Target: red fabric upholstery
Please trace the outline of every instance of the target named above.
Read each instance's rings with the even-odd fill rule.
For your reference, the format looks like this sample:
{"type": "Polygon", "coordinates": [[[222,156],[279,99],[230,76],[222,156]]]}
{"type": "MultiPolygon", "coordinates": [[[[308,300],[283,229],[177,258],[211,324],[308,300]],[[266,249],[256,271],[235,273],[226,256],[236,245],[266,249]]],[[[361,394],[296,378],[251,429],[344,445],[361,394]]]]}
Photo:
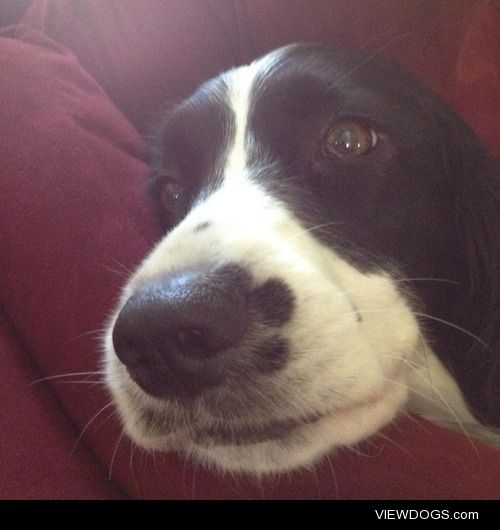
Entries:
{"type": "Polygon", "coordinates": [[[52,0],[35,2],[23,25],[4,31],[0,38],[0,338],[1,365],[0,378],[0,497],[5,498],[193,498],[500,498],[500,453],[460,436],[408,417],[358,448],[334,454],[313,473],[300,473],[262,484],[220,476],[195,467],[173,455],[146,455],[130,447],[109,407],[109,397],[100,384],[65,384],[63,380],[49,380],[28,386],[28,382],[47,376],[100,369],[98,333],[115,303],[127,269],[133,268],[160,234],[142,189],[147,171],[141,135],[161,107],[189,93],[202,80],[286,42],[302,40],[349,44],[382,53],[412,70],[459,111],[496,154],[500,154],[500,57],[498,53],[500,2],[496,1],[421,0],[288,1],[274,0],[185,2],[181,0],[143,2],[139,0],[101,1],[52,0]]]}
{"type": "Polygon", "coordinates": [[[118,499],[123,497],[116,485],[107,480],[105,472],[84,442],[77,441],[78,430],[49,390],[42,385],[28,385],[37,379],[36,370],[5,324],[0,324],[0,353],[2,360],[2,376],[0,388],[0,401],[2,405],[0,460],[1,477],[0,498],[19,499],[82,499],[118,499]]]}

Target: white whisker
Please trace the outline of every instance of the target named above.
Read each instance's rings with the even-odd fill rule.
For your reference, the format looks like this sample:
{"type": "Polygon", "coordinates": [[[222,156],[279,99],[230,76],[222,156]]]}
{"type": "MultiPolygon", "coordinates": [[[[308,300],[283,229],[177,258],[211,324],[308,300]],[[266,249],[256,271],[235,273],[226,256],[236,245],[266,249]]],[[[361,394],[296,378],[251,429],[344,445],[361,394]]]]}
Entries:
{"type": "Polygon", "coordinates": [[[394,279],[393,281],[397,283],[400,282],[425,282],[423,281],[433,282],[446,283],[451,284],[460,285],[460,282],[452,280],[440,278],[424,277],[418,277],[414,278],[406,278],[394,279]]]}
{"type": "Polygon", "coordinates": [[[399,449],[408,456],[417,462],[417,458],[407,449],[400,444],[395,441],[388,436],[382,433],[378,433],[377,436],[378,437],[383,439],[390,443],[399,449]]]}
{"type": "Polygon", "coordinates": [[[118,439],[118,440],[115,445],[110,464],[108,476],[108,480],[111,481],[112,479],[112,470],[114,462],[115,459],[118,451],[119,446],[125,434],[125,430],[123,428],[121,434],[118,439]]]}
{"type": "Polygon", "coordinates": [[[95,420],[98,417],[106,410],[110,407],[114,405],[115,404],[111,401],[103,407],[90,419],[81,432],[77,439],[71,452],[71,456],[73,454],[84,435],[87,430],[90,426],[95,420]]]}
{"type": "MultiPolygon", "coordinates": [[[[474,339],[483,346],[489,351],[491,352],[491,348],[479,337],[471,332],[460,326],[446,320],[423,313],[414,311],[413,313],[418,316],[441,323],[450,327],[465,334],[474,339]]],[[[346,314],[342,314],[339,318],[341,317],[350,316],[358,314],[383,313],[388,313],[392,311],[401,311],[401,309],[383,308],[385,309],[359,309],[358,311],[346,314]]]]}
{"type": "Polygon", "coordinates": [[[95,376],[93,375],[104,376],[106,373],[103,371],[91,371],[87,372],[77,372],[67,373],[50,376],[44,377],[28,383],[28,387],[42,382],[51,381],[66,378],[80,376],[95,376]]]}
{"type": "Polygon", "coordinates": [[[462,332],[463,333],[474,339],[483,346],[490,352],[492,352],[491,348],[479,337],[464,328],[446,320],[426,314],[418,312],[413,312],[418,316],[439,322],[452,328],[462,332]]]}
{"type": "Polygon", "coordinates": [[[388,378],[384,378],[385,381],[400,387],[404,388],[410,392],[437,406],[443,405],[445,408],[452,416],[462,432],[469,442],[477,454],[478,454],[477,448],[461,420],[454,410],[430,381],[429,383],[438,400],[434,399],[428,395],[409,386],[394,380],[388,378]]]}
{"type": "Polygon", "coordinates": [[[307,228],[304,229],[297,232],[288,238],[287,241],[290,241],[297,238],[298,237],[307,233],[310,233],[316,230],[329,226],[331,226],[342,225],[346,223],[337,222],[333,222],[332,220],[332,222],[328,222],[320,224],[307,228]]]}
{"type": "Polygon", "coordinates": [[[334,466],[331,460],[330,455],[326,454],[326,459],[330,468],[335,487],[336,499],[340,499],[339,485],[338,484],[336,473],[334,467],[334,466]]]}

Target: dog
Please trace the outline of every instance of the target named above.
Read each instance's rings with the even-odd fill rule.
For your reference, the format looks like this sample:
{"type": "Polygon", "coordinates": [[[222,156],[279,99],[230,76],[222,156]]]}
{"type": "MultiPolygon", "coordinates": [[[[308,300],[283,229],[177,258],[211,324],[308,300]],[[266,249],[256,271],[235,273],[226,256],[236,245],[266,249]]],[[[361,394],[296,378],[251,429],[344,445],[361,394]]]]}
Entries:
{"type": "Polygon", "coordinates": [[[190,98],[170,109],[161,125],[152,162],[151,195],[166,232],[129,280],[107,328],[104,350],[107,383],[129,436],[143,449],[180,451],[218,469],[261,475],[312,466],[324,455],[338,447],[353,445],[373,435],[406,410],[497,443],[500,423],[500,183],[498,169],[469,128],[434,95],[398,67],[372,55],[314,44],[295,44],[276,50],[246,66],[237,67],[202,85],[190,98]]]}

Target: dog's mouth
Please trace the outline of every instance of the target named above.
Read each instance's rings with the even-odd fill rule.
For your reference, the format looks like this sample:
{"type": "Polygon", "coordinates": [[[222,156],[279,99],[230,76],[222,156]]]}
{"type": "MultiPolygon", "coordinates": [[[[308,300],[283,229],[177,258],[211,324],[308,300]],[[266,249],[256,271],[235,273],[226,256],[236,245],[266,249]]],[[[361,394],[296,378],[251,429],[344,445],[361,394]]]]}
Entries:
{"type": "Polygon", "coordinates": [[[317,414],[301,418],[292,418],[270,422],[260,425],[236,426],[226,425],[202,429],[191,434],[192,439],[195,444],[208,448],[215,446],[239,446],[252,445],[267,442],[284,442],[305,427],[314,425],[317,421],[329,415],[317,413],[317,414]]]}
{"type": "MultiPolygon", "coordinates": [[[[164,415],[158,410],[142,409],[140,419],[135,425],[141,425],[142,434],[150,440],[153,446],[167,449],[178,450],[185,442],[207,450],[214,448],[243,447],[272,443],[283,446],[291,446],[317,429],[326,428],[345,433],[345,425],[352,422],[357,423],[367,413],[381,407],[388,413],[384,422],[389,421],[397,414],[406,398],[403,385],[397,386],[387,382],[382,388],[363,399],[352,403],[294,417],[264,420],[260,423],[220,421],[211,424],[201,423],[183,418],[181,422],[168,415],[164,415]]],[[[349,444],[353,440],[344,440],[349,444]]],[[[398,377],[393,376],[392,382],[398,377]]]]}
{"type": "Polygon", "coordinates": [[[179,422],[179,417],[175,418],[169,414],[164,415],[159,411],[142,408],[138,418],[135,422],[135,426],[140,429],[141,433],[155,444],[154,440],[184,439],[206,448],[217,446],[241,446],[257,444],[265,442],[284,441],[305,427],[312,426],[320,420],[333,414],[332,412],[323,412],[311,413],[300,417],[279,419],[269,419],[258,423],[221,421],[209,424],[196,422],[193,418],[188,420],[184,416],[179,422]]]}

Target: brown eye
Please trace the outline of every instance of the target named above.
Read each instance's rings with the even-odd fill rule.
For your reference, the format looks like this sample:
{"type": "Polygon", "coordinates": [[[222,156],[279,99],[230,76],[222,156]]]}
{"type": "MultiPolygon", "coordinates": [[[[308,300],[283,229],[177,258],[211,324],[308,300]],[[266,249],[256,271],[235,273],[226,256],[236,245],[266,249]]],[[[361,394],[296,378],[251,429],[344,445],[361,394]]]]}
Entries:
{"type": "Polygon", "coordinates": [[[177,206],[179,201],[183,195],[183,187],[179,184],[172,180],[168,180],[162,185],[160,192],[160,197],[161,203],[166,210],[170,212],[175,212],[177,206]]]}
{"type": "Polygon", "coordinates": [[[336,125],[330,129],[326,137],[323,148],[327,155],[345,158],[363,155],[369,152],[377,145],[378,139],[378,135],[374,130],[359,123],[353,122],[343,122],[336,125]]]}

